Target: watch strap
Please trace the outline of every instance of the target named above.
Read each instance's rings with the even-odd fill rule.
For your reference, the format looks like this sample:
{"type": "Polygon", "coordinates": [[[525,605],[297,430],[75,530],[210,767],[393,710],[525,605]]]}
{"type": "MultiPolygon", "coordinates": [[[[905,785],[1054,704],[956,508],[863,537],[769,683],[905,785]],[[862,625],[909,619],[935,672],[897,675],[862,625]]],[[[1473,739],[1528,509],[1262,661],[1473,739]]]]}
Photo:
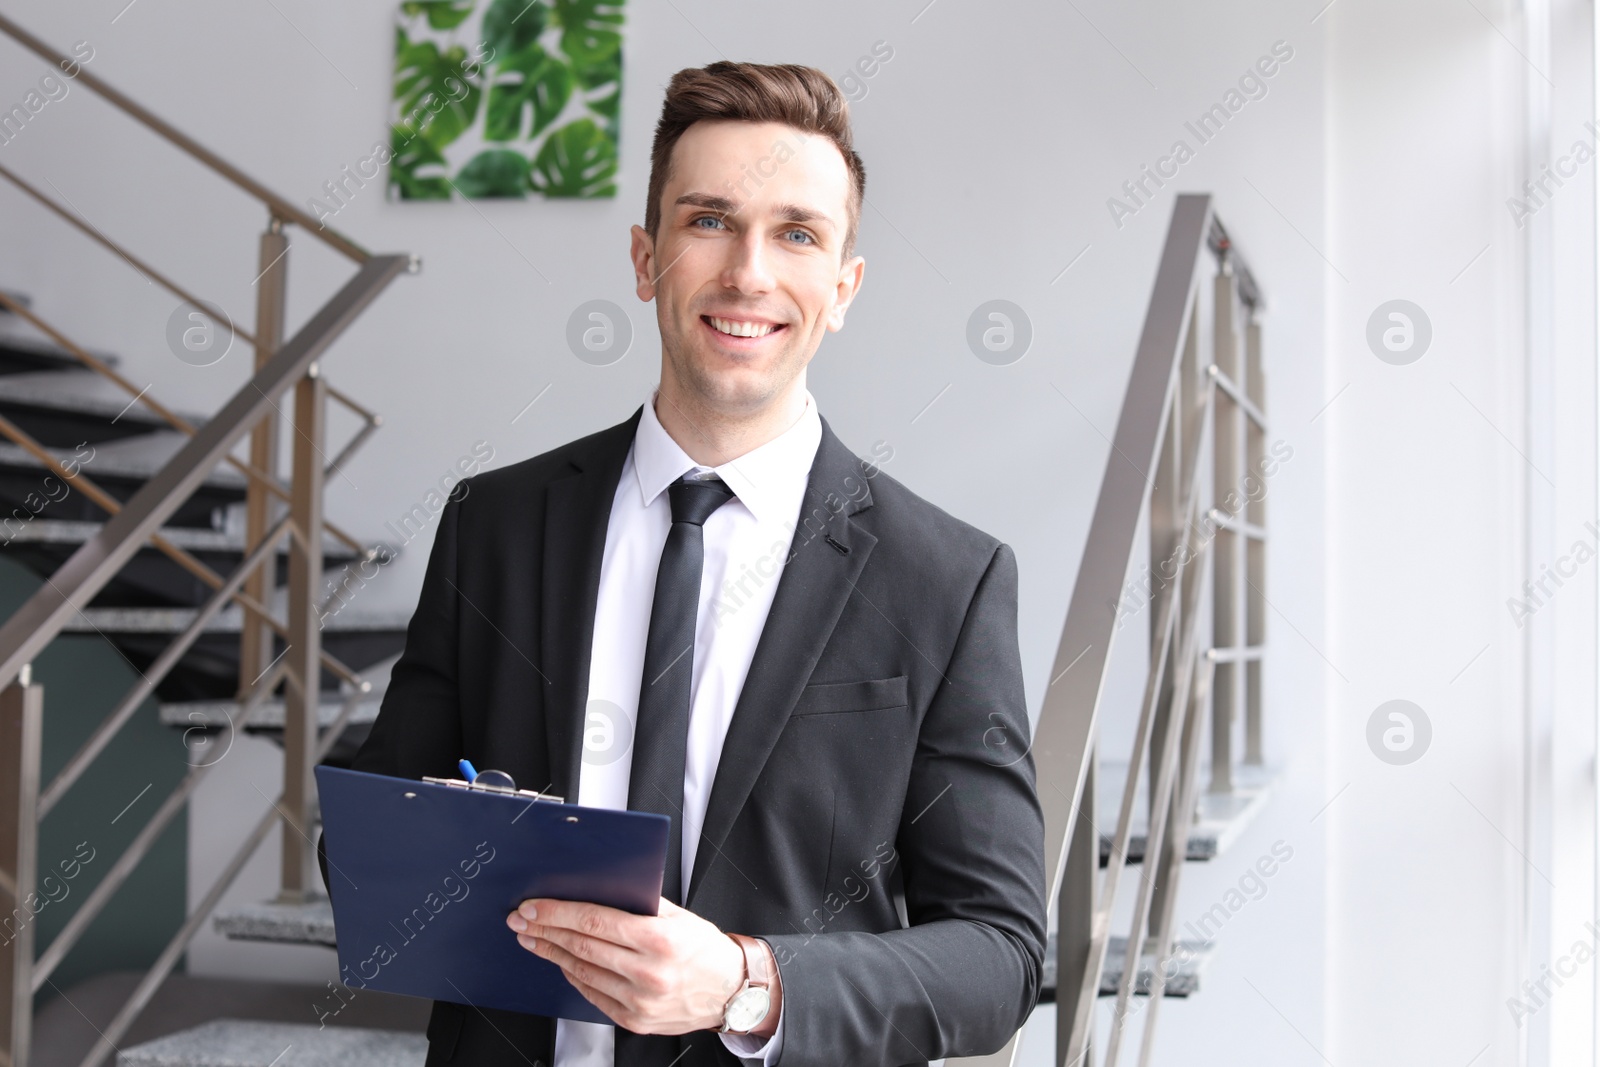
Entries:
{"type": "Polygon", "coordinates": [[[744,934],[731,933],[727,935],[740,947],[744,955],[746,971],[746,980],[750,985],[770,990],[772,980],[768,970],[768,960],[766,946],[756,938],[744,934]]]}
{"type": "Polygon", "coordinates": [[[718,1032],[769,1038],[773,1036],[781,1009],[781,977],[777,971],[775,954],[767,943],[757,938],[746,935],[730,933],[728,935],[743,952],[745,959],[745,980],[729,1000],[729,1004],[745,990],[751,988],[762,988],[768,993],[769,1005],[765,1018],[752,1030],[744,1031],[730,1029],[725,1023],[717,1028],[718,1032]]]}

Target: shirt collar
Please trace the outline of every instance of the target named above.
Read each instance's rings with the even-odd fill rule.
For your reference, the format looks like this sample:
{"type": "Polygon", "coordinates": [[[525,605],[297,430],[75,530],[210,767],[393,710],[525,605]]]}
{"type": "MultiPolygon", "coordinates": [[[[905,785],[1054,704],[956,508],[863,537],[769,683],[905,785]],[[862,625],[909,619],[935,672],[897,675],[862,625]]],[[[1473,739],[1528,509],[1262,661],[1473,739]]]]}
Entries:
{"type": "Polygon", "coordinates": [[[645,403],[633,445],[634,466],[643,506],[648,508],[676,479],[691,472],[713,472],[724,481],[759,522],[792,519],[793,508],[802,493],[821,439],[821,423],[814,398],[807,390],[805,408],[795,423],[774,439],[720,466],[708,469],[697,464],[663,428],[654,410],[655,394],[645,403]]]}

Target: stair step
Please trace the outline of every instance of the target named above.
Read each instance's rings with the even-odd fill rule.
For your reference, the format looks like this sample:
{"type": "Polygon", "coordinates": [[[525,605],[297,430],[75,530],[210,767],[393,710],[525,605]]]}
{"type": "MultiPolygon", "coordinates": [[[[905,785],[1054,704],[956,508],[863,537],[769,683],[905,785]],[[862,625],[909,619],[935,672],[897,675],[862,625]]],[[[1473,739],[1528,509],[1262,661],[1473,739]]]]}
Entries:
{"type": "MultiPolygon", "coordinates": [[[[125,503],[190,439],[179,431],[163,430],[116,441],[88,444],[84,435],[67,441],[45,442],[46,451],[69,470],[77,469],[114,498],[125,503]]],[[[12,530],[37,508],[40,495],[54,496],[39,513],[55,519],[103,521],[108,515],[81,490],[64,494],[43,481],[51,473],[37,457],[5,439],[0,439],[0,511],[13,519],[12,530]]],[[[216,510],[245,500],[246,476],[224,462],[213,468],[188,500],[167,520],[170,525],[211,528],[216,510]]]]}
{"type": "Polygon", "coordinates": [[[304,903],[290,904],[269,901],[218,911],[213,918],[213,928],[230,939],[336,946],[333,914],[330,901],[324,896],[304,903]]]}
{"type": "MultiPolygon", "coordinates": [[[[1209,961],[1213,946],[1210,942],[1180,940],[1176,943],[1164,989],[1164,996],[1183,998],[1198,992],[1201,972],[1209,961]]],[[[1127,953],[1127,937],[1113,936],[1108,943],[1105,963],[1100,977],[1099,996],[1114,996],[1122,979],[1127,953]]],[[[1057,935],[1050,934],[1044,960],[1041,1003],[1056,1003],[1057,983],[1057,935]]],[[[1147,943],[1135,981],[1134,992],[1139,995],[1149,996],[1154,976],[1154,959],[1147,943]]]]}
{"type": "MultiPolygon", "coordinates": [[[[1190,829],[1186,846],[1186,859],[1190,861],[1210,861],[1222,855],[1245,830],[1265,805],[1278,775],[1277,769],[1258,766],[1241,765],[1234,768],[1234,790],[1225,794],[1201,793],[1197,803],[1196,820],[1190,829]]],[[[1127,771],[1127,764],[1105,761],[1100,764],[1097,776],[1097,802],[1096,821],[1103,832],[1100,837],[1100,864],[1103,868],[1108,861],[1127,771]]],[[[1135,808],[1127,858],[1129,863],[1143,863],[1147,843],[1147,783],[1142,781],[1135,808]]]]}
{"type": "MultiPolygon", "coordinates": [[[[98,482],[107,477],[134,479],[140,484],[157,474],[190,439],[188,435],[173,429],[162,429],[131,439],[94,443],[92,456],[86,451],[80,456],[73,450],[82,437],[67,445],[46,445],[46,450],[65,466],[71,461],[98,482]]],[[[7,441],[0,445],[0,465],[34,471],[44,469],[44,464],[30,453],[7,441]]],[[[246,487],[246,475],[224,462],[215,467],[203,484],[220,487],[246,487]]]]}
{"type": "MultiPolygon", "coordinates": [[[[25,320],[11,314],[7,308],[0,307],[0,376],[51,370],[81,370],[84,365],[70,352],[55,343],[25,320]]],[[[113,367],[119,364],[119,356],[91,350],[91,354],[113,367]]],[[[23,295],[7,291],[7,295],[18,298],[27,306],[28,302],[23,295]]]]}
{"type": "MultiPolygon", "coordinates": [[[[63,628],[61,632],[115,634],[178,634],[193,621],[198,610],[193,608],[151,607],[122,608],[108,607],[81,610],[63,628]]],[[[361,632],[404,633],[410,616],[405,610],[364,610],[348,606],[329,614],[322,624],[323,632],[361,632]]],[[[243,610],[236,605],[229,605],[207,621],[204,633],[237,633],[241,630],[243,610]]],[[[281,609],[275,613],[283,618],[281,609]]]]}
{"type": "MultiPolygon", "coordinates": [[[[230,725],[241,726],[235,719],[240,703],[230,700],[162,702],[159,706],[160,721],[165,725],[185,728],[196,727],[223,728],[230,725]]],[[[253,710],[243,727],[248,730],[282,730],[285,722],[284,701],[275,698],[261,701],[253,710]]],[[[380,690],[365,695],[352,713],[350,725],[370,724],[375,721],[383,695],[380,690]]],[[[318,706],[318,727],[325,728],[331,726],[347,698],[324,695],[318,706]]]]}
{"type": "Polygon", "coordinates": [[[422,1067],[427,1058],[428,1041],[425,1035],[354,1027],[319,1027],[306,1024],[275,1023],[223,1018],[120,1051],[116,1062],[119,1067],[422,1067]]]}
{"type": "MultiPolygon", "coordinates": [[[[89,541],[105,524],[97,521],[36,518],[17,528],[9,543],[55,544],[77,546],[89,541]]],[[[159,533],[175,545],[191,552],[230,553],[242,555],[245,547],[243,532],[193,527],[162,527],[159,533]]],[[[324,564],[340,564],[360,558],[342,542],[327,535],[324,539],[324,564]]],[[[287,554],[287,538],[280,538],[279,554],[287,554]]]]}
{"type": "MultiPolygon", "coordinates": [[[[0,393],[0,409],[38,440],[53,447],[69,446],[83,439],[95,444],[169,428],[167,423],[141,402],[134,402],[124,390],[96,372],[85,368],[78,370],[51,370],[16,373],[5,376],[5,390],[0,393]]],[[[197,414],[180,414],[193,426],[203,425],[208,417],[197,414]]]]}

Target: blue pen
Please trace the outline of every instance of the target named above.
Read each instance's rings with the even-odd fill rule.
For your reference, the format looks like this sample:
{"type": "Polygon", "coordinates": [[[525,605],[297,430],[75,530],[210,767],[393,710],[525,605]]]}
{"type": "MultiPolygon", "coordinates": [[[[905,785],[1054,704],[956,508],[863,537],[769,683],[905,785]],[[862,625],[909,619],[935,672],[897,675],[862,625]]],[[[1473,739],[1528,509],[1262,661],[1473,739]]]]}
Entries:
{"type": "Polygon", "coordinates": [[[466,781],[470,784],[478,777],[478,772],[469,760],[463,758],[458,761],[458,766],[466,781]]]}

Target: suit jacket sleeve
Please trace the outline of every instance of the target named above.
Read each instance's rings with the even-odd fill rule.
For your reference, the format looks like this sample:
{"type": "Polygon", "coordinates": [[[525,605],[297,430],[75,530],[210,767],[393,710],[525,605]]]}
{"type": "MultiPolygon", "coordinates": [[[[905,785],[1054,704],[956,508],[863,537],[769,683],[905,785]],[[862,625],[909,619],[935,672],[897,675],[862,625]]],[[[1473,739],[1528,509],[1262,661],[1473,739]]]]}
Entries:
{"type": "MultiPolygon", "coordinates": [[[[368,737],[352,762],[352,769],[400,777],[456,776],[456,760],[463,754],[457,684],[460,595],[457,588],[457,534],[460,508],[469,491],[449,496],[442,510],[417,607],[409,623],[404,650],[392,669],[390,683],[368,737]]],[[[332,892],[323,840],[319,832],[318,856],[325,884],[332,892]]]]}
{"type": "Polygon", "coordinates": [[[1013,551],[1003,544],[996,549],[970,603],[955,647],[923,719],[896,843],[910,927],[883,933],[843,932],[762,935],[773,945],[783,981],[785,1034],[781,1067],[836,1067],[839,1063],[888,1065],[994,1052],[1026,1021],[1039,997],[1046,932],[1043,821],[1037,796],[1017,637],[1017,569],[1013,551]]]}

